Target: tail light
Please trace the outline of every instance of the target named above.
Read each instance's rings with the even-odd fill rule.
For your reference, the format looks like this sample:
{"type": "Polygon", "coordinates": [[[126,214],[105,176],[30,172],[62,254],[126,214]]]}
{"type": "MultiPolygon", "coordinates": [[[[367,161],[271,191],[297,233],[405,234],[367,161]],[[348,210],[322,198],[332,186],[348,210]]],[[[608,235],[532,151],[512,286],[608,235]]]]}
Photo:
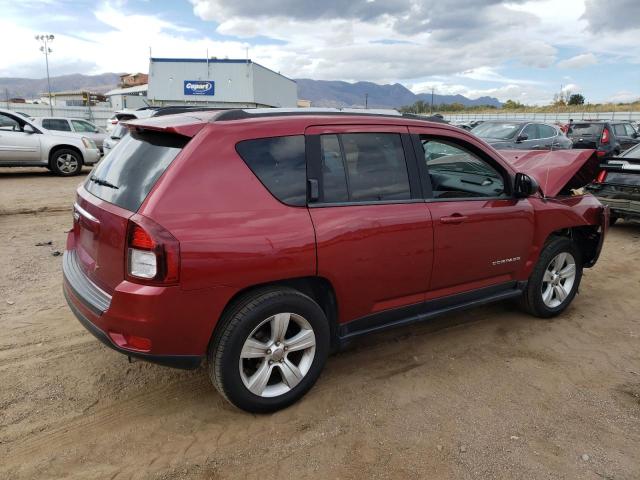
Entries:
{"type": "Polygon", "coordinates": [[[596,153],[598,157],[605,157],[607,153],[606,151],[597,150],[596,153]]]}
{"type": "Polygon", "coordinates": [[[601,139],[601,143],[604,144],[608,144],[610,139],[610,134],[608,128],[605,127],[603,130],[601,139]]]}
{"type": "Polygon", "coordinates": [[[598,175],[596,179],[596,183],[603,183],[606,179],[607,175],[607,171],[605,170],[601,170],[598,175]]]}
{"type": "Polygon", "coordinates": [[[127,232],[126,259],[125,271],[128,280],[138,283],[165,285],[175,284],[179,281],[180,259],[179,243],[166,229],[149,219],[140,215],[134,215],[129,221],[127,232]]]}

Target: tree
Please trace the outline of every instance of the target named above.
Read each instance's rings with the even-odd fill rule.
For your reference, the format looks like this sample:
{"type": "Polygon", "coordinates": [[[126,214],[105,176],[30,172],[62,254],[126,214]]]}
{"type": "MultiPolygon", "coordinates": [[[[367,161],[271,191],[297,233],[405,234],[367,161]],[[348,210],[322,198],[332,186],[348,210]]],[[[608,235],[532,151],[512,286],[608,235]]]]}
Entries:
{"type": "Polygon", "coordinates": [[[508,109],[518,109],[523,108],[526,106],[521,103],[520,102],[509,99],[503,104],[503,108],[508,109]]]}
{"type": "Polygon", "coordinates": [[[581,94],[573,94],[569,96],[568,105],[583,105],[585,102],[585,97],[581,94]]]}

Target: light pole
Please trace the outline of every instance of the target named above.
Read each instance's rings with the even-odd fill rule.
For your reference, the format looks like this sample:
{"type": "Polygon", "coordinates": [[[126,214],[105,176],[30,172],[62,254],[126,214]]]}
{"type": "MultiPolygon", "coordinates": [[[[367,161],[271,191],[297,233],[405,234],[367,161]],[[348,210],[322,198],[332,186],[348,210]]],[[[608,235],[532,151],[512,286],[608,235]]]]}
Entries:
{"type": "Polygon", "coordinates": [[[53,112],[51,90],[49,70],[48,57],[49,53],[53,51],[49,48],[48,44],[54,40],[54,35],[50,34],[46,35],[36,35],[35,38],[36,40],[41,42],[40,51],[44,53],[45,57],[48,89],[48,93],[50,110],[51,116],[53,116],[53,112]]]}

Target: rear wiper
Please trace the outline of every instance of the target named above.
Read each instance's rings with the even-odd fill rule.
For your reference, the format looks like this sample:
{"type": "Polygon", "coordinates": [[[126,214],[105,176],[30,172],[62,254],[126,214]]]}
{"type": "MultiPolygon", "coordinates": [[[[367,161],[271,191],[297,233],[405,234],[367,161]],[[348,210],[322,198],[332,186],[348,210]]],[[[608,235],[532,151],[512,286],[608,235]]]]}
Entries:
{"type": "Polygon", "coordinates": [[[115,189],[119,189],[119,187],[111,183],[106,180],[99,178],[94,175],[91,175],[90,178],[91,181],[99,185],[104,186],[115,189]]]}

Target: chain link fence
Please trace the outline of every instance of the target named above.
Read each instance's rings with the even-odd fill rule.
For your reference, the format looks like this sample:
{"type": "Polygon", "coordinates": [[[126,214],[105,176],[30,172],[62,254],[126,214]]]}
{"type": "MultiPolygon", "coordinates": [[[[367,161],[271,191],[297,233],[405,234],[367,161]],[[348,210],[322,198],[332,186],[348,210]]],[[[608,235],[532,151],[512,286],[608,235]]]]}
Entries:
{"type": "Polygon", "coordinates": [[[611,112],[593,112],[585,111],[563,112],[512,112],[501,110],[501,111],[482,113],[458,113],[442,114],[445,119],[449,121],[497,120],[535,120],[547,122],[558,122],[567,123],[571,118],[575,121],[590,119],[640,121],[640,112],[623,112],[619,111],[611,112]]]}

